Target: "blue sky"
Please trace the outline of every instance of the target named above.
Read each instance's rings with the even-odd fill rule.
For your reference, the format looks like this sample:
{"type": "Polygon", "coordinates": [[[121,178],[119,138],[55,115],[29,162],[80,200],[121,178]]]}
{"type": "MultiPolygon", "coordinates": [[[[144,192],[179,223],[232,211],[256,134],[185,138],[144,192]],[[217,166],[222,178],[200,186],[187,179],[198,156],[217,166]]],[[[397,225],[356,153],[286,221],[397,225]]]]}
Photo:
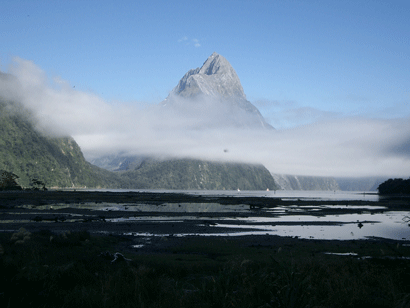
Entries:
{"type": "Polygon", "coordinates": [[[341,1],[322,0],[232,1],[74,1],[44,0],[40,1],[0,0],[0,70],[17,76],[18,84],[10,85],[0,80],[0,94],[13,99],[18,99],[35,111],[43,129],[68,133],[74,137],[87,157],[109,154],[114,149],[130,154],[167,153],[177,156],[189,155],[202,158],[226,159],[223,149],[230,145],[229,160],[261,162],[272,172],[305,175],[355,176],[409,176],[410,167],[410,1],[347,0],[341,1]],[[256,136],[246,132],[239,136],[233,131],[204,134],[184,131],[178,121],[155,115],[150,108],[161,102],[189,69],[200,67],[214,51],[226,58],[237,72],[247,97],[281,134],[256,136]]]}
{"type": "Polygon", "coordinates": [[[400,117],[410,114],[410,41],[410,1],[226,1],[22,1],[1,1],[0,24],[1,32],[0,63],[2,71],[6,71],[14,56],[32,61],[51,77],[59,76],[78,89],[96,94],[108,101],[157,103],[164,99],[187,70],[200,66],[214,50],[227,58],[237,72],[249,100],[256,105],[273,125],[279,128],[285,128],[327,117],[345,115],[363,115],[371,117],[400,117]]]}

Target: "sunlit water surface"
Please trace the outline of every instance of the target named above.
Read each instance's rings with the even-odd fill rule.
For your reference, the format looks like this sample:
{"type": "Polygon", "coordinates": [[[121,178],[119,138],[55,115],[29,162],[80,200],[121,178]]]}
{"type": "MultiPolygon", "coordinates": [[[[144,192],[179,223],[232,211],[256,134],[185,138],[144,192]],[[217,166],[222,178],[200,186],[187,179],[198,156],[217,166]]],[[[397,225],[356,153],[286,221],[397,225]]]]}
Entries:
{"type": "MultiPolygon", "coordinates": [[[[205,217],[206,213],[227,213],[227,215],[218,217],[218,222],[205,225],[216,231],[209,231],[202,233],[188,233],[172,234],[174,236],[186,236],[190,235],[215,236],[270,235],[288,236],[300,238],[329,240],[334,239],[344,240],[361,239],[376,237],[387,238],[397,240],[410,240],[410,213],[406,211],[391,211],[384,207],[370,205],[375,201],[379,201],[379,196],[373,192],[313,191],[187,191],[144,190],[148,192],[177,192],[201,195],[218,196],[237,196],[270,197],[280,198],[284,200],[295,200],[295,206],[281,206],[274,208],[263,208],[258,210],[259,216],[246,205],[223,205],[216,203],[166,203],[160,206],[146,205],[140,205],[133,207],[127,207],[128,210],[146,212],[151,211],[178,212],[185,213],[185,216],[172,216],[132,217],[125,219],[117,219],[112,221],[126,221],[130,222],[144,221],[169,222],[198,221],[198,227],[206,221],[212,222],[215,217],[205,217]],[[321,205],[301,206],[296,205],[297,200],[347,200],[369,201],[369,205],[321,205]],[[345,209],[354,210],[354,213],[322,215],[321,213],[330,209],[345,209]],[[251,217],[238,217],[232,213],[239,213],[243,216],[248,213],[252,213],[251,217]],[[186,216],[187,213],[192,213],[192,216],[186,216]],[[226,232],[218,232],[221,228],[226,232]],[[200,213],[201,217],[196,216],[200,213]]],[[[169,236],[170,234],[140,233],[132,233],[137,236],[169,236]]],[[[120,205],[115,205],[116,209],[125,209],[120,205]]]]}
{"type": "MultiPolygon", "coordinates": [[[[363,239],[377,237],[399,240],[410,240],[410,212],[401,210],[392,210],[385,207],[372,204],[379,200],[379,196],[373,192],[311,191],[179,191],[154,190],[137,190],[143,192],[168,193],[183,193],[206,196],[263,197],[271,197],[283,200],[290,201],[276,207],[252,209],[247,204],[225,205],[216,202],[204,203],[173,202],[156,205],[141,202],[133,204],[102,203],[60,204],[37,206],[39,216],[42,210],[73,208],[79,208],[104,211],[125,211],[130,213],[121,217],[106,219],[107,222],[136,224],[146,222],[158,224],[189,222],[190,226],[195,226],[196,233],[189,232],[169,234],[160,233],[161,228],[156,228],[150,233],[131,233],[136,236],[187,236],[191,235],[204,236],[278,235],[309,239],[319,239],[328,240],[335,239],[342,240],[363,239]],[[350,201],[343,205],[332,205],[333,200],[342,201],[350,201]],[[299,200],[312,201],[312,204],[297,205],[299,200]],[[318,200],[329,201],[321,204],[314,203],[318,200]],[[354,200],[361,201],[360,204],[355,204],[354,200]]],[[[115,192],[125,192],[130,190],[109,190],[115,192]]],[[[81,218],[70,214],[74,221],[81,218]]]]}

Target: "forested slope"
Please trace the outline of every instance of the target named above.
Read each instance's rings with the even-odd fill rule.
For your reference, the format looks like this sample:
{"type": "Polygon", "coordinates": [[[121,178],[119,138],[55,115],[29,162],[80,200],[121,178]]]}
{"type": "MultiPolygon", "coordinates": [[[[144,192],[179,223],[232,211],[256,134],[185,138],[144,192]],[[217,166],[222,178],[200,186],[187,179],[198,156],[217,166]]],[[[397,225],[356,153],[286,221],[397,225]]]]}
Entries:
{"type": "Polygon", "coordinates": [[[129,179],[126,182],[118,175],[92,165],[85,160],[78,144],[70,137],[51,137],[41,133],[34,128],[34,122],[31,120],[30,113],[14,103],[11,103],[0,100],[0,170],[4,170],[13,173],[19,177],[18,181],[21,186],[25,187],[29,187],[33,179],[37,179],[45,183],[47,187],[115,187],[130,186],[129,179]]]}

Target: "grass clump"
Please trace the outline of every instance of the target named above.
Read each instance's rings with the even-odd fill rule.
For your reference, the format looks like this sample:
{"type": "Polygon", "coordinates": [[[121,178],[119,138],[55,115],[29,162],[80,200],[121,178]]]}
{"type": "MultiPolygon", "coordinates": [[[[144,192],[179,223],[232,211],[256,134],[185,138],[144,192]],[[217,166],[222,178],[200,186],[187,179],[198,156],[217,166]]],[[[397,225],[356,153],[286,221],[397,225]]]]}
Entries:
{"type": "Polygon", "coordinates": [[[31,233],[23,228],[20,228],[18,232],[13,233],[10,239],[11,242],[14,242],[14,244],[24,244],[25,242],[30,240],[31,233]]]}

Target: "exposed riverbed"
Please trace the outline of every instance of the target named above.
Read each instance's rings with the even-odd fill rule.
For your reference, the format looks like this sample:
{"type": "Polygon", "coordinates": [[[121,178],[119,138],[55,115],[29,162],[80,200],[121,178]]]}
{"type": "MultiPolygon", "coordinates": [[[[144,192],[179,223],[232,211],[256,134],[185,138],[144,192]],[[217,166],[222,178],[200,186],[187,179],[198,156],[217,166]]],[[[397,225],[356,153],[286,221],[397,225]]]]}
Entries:
{"type": "Polygon", "coordinates": [[[123,234],[138,237],[231,236],[247,236],[270,235],[321,240],[347,240],[381,238],[404,241],[410,241],[410,222],[409,203],[407,199],[382,199],[377,194],[363,193],[329,192],[229,192],[201,191],[182,192],[156,191],[133,192],[117,191],[52,191],[48,192],[32,192],[0,193],[0,228],[4,231],[14,231],[24,226],[34,230],[50,229],[55,231],[76,230],[89,230],[90,232],[123,234]]]}

